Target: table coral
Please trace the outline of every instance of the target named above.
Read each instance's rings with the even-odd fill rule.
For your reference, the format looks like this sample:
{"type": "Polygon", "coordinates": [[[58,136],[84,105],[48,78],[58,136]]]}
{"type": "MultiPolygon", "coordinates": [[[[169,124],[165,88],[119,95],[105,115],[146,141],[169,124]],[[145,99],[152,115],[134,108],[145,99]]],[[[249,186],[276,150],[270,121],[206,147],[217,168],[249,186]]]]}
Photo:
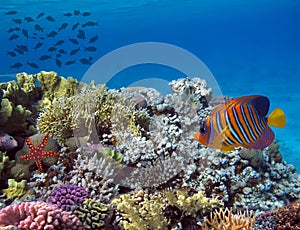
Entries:
{"type": "Polygon", "coordinates": [[[67,211],[71,211],[75,209],[75,207],[81,203],[83,203],[88,196],[88,193],[85,188],[72,184],[65,184],[67,185],[62,185],[54,189],[47,200],[47,202],[55,205],[63,210],[67,211]]]}
{"type": "Polygon", "coordinates": [[[24,202],[17,204],[10,205],[0,210],[0,226],[3,227],[10,225],[14,225],[20,229],[43,229],[48,230],[52,229],[63,230],[68,230],[72,229],[77,230],[82,230],[84,229],[81,222],[79,220],[75,215],[57,208],[57,207],[43,202],[37,201],[39,202],[24,202]]]}

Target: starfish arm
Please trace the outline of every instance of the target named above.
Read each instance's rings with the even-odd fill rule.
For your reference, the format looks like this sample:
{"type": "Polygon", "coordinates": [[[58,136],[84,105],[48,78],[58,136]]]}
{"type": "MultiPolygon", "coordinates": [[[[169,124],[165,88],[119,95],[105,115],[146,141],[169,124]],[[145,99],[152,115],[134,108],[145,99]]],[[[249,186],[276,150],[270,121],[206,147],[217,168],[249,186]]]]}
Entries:
{"type": "Polygon", "coordinates": [[[39,171],[42,172],[43,172],[42,163],[41,159],[35,159],[35,161],[39,171]]]}
{"type": "Polygon", "coordinates": [[[35,147],[31,141],[29,137],[28,136],[25,140],[27,145],[30,150],[34,148],[35,148],[35,147]]]}
{"type": "Polygon", "coordinates": [[[49,136],[50,135],[46,134],[40,145],[37,147],[40,147],[41,149],[45,149],[44,148],[46,145],[48,141],[49,136]]]}
{"type": "Polygon", "coordinates": [[[30,153],[20,156],[21,159],[26,160],[30,160],[35,158],[35,157],[33,153],[30,153]]]}
{"type": "Polygon", "coordinates": [[[42,152],[42,158],[55,156],[59,156],[60,153],[59,152],[49,151],[45,151],[47,152],[42,152]]]}

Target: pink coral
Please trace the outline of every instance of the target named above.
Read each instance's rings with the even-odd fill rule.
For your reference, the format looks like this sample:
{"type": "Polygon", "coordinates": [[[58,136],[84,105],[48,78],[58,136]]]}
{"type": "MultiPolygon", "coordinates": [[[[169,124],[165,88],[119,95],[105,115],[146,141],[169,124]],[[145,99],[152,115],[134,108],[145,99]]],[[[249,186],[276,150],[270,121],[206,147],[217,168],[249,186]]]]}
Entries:
{"type": "Polygon", "coordinates": [[[20,229],[24,229],[41,230],[41,229],[48,230],[62,229],[63,230],[74,229],[79,230],[83,229],[82,223],[80,221],[76,216],[69,212],[64,211],[60,209],[53,205],[43,202],[39,201],[37,202],[24,202],[17,204],[10,205],[0,210],[0,227],[2,227],[10,225],[14,225],[20,229]]]}

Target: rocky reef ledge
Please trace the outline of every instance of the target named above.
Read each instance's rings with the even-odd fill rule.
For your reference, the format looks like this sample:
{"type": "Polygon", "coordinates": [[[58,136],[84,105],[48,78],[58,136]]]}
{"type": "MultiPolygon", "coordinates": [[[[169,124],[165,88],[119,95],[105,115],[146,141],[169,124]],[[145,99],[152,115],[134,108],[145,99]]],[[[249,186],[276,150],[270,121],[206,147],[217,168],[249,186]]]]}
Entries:
{"type": "Polygon", "coordinates": [[[12,149],[1,149],[0,156],[1,191],[0,198],[0,229],[175,229],[300,229],[299,209],[300,179],[294,166],[285,162],[280,152],[280,147],[275,141],[265,150],[253,150],[241,148],[225,154],[219,150],[205,147],[193,139],[193,134],[199,130],[199,121],[205,119],[213,107],[228,100],[228,97],[213,97],[212,89],[201,78],[191,78],[179,79],[169,83],[173,94],[163,95],[155,89],[142,87],[115,89],[109,89],[106,85],[84,84],[71,77],[65,78],[54,72],[42,72],[35,74],[20,73],[16,75],[16,80],[1,83],[0,130],[14,138],[19,146],[12,149]]]}

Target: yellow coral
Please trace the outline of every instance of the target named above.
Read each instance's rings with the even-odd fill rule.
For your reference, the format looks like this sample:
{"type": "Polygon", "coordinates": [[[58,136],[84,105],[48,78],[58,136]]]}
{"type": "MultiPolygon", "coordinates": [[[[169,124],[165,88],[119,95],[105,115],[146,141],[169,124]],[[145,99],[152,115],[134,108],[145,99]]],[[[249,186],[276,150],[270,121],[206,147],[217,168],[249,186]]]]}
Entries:
{"type": "Polygon", "coordinates": [[[113,204],[117,206],[116,207],[121,216],[120,224],[124,229],[133,230],[161,229],[166,229],[168,222],[166,218],[163,214],[163,212],[165,205],[162,198],[156,195],[151,195],[151,196],[143,191],[139,191],[132,195],[128,194],[124,194],[117,198],[113,200],[113,204]]]}
{"type": "Polygon", "coordinates": [[[181,190],[171,191],[165,191],[164,193],[169,203],[176,206],[180,209],[183,210],[186,215],[190,215],[195,216],[197,212],[201,211],[202,213],[209,212],[216,208],[222,207],[223,203],[217,199],[215,198],[207,198],[204,193],[204,192],[200,191],[194,195],[190,196],[186,190],[180,189],[181,190]]]}
{"type": "Polygon", "coordinates": [[[199,223],[200,227],[202,227],[202,230],[207,230],[211,229],[216,230],[250,230],[252,229],[254,225],[255,219],[253,211],[249,212],[247,211],[243,212],[239,211],[236,215],[232,213],[232,211],[227,208],[224,210],[220,209],[219,211],[216,211],[210,215],[210,219],[205,219],[204,224],[199,223]]]}
{"type": "Polygon", "coordinates": [[[26,190],[26,186],[27,182],[26,180],[22,180],[21,182],[18,182],[13,179],[8,179],[8,187],[7,189],[3,189],[3,193],[9,198],[13,198],[20,197],[24,194],[26,190]]]}

